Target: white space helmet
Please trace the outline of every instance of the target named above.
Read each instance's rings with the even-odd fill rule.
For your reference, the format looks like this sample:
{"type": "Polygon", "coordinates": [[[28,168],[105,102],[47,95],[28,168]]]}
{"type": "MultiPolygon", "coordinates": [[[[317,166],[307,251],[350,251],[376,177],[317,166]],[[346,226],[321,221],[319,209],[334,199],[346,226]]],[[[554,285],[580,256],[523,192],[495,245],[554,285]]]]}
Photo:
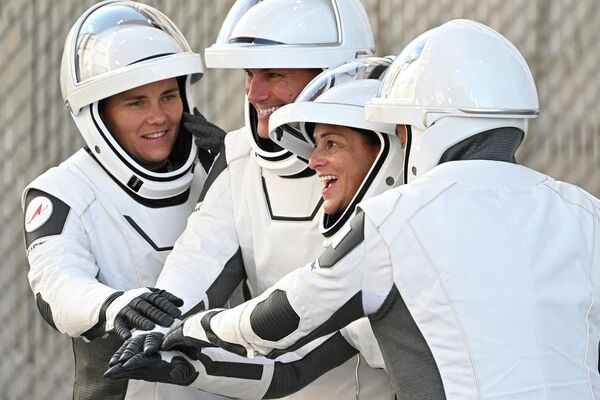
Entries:
{"type": "Polygon", "coordinates": [[[436,166],[445,151],[460,141],[479,133],[502,127],[515,127],[527,133],[528,119],[537,117],[539,106],[535,84],[527,64],[515,46],[497,32],[482,24],[468,20],[453,20],[423,34],[411,42],[401,53],[386,73],[379,94],[366,105],[366,115],[368,120],[407,125],[409,129],[405,165],[405,182],[409,182],[436,166]]]}
{"type": "Polygon", "coordinates": [[[284,106],[274,112],[269,121],[270,138],[275,142],[294,153],[302,159],[308,160],[315,147],[313,140],[314,123],[338,125],[353,128],[361,133],[373,133],[380,141],[380,150],[375,160],[347,208],[335,216],[324,214],[319,231],[326,237],[330,237],[342,227],[355,212],[356,206],[360,201],[365,200],[399,184],[402,176],[402,151],[400,142],[395,133],[395,124],[366,121],[364,110],[365,103],[376,95],[381,83],[379,77],[391,63],[391,59],[371,57],[350,62],[324,72],[314,78],[299,95],[295,102],[284,106]]]}
{"type": "Polygon", "coordinates": [[[148,170],[131,157],[117,142],[107,128],[99,113],[98,105],[99,101],[124,91],[150,83],[174,77],[178,78],[185,112],[194,108],[189,88],[202,77],[203,71],[201,56],[193,52],[177,27],[163,14],[154,8],[131,1],[104,1],[89,8],[76,22],[68,34],[63,52],[61,68],[61,87],[63,98],[91,153],[111,176],[132,196],[144,200],[160,200],[169,199],[186,192],[189,187],[198,152],[197,148],[189,133],[181,129],[174,146],[172,155],[178,155],[176,170],[161,173],[148,170]]]}
{"type": "MultiPolygon", "coordinates": [[[[359,0],[238,0],[231,9],[223,24],[215,44],[205,50],[206,65],[210,68],[231,68],[242,69],[275,68],[330,68],[360,57],[373,55],[375,47],[373,36],[366,12],[359,0]]],[[[258,161],[261,166],[284,176],[295,175],[307,167],[286,150],[268,143],[261,143],[255,129],[256,120],[255,110],[245,99],[245,114],[246,126],[250,128],[252,146],[258,156],[258,161]]]]}

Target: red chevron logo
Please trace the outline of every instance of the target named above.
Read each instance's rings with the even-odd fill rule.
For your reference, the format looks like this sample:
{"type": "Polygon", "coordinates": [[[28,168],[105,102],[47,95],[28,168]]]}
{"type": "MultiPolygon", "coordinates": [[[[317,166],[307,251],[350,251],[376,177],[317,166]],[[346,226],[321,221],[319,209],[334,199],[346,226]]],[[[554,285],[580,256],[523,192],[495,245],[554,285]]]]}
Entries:
{"type": "Polygon", "coordinates": [[[40,204],[27,223],[28,224],[30,224],[36,217],[41,215],[42,212],[46,209],[47,209],[48,205],[40,204]]]}

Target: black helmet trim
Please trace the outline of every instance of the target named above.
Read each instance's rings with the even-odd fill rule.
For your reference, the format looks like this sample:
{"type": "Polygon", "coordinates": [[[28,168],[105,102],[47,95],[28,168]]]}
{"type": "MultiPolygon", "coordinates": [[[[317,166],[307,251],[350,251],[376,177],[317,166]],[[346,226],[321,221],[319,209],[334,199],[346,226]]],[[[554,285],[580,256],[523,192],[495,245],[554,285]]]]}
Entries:
{"type": "MultiPolygon", "coordinates": [[[[119,150],[115,148],[96,119],[97,105],[99,103],[90,104],[90,114],[95,127],[98,131],[104,141],[110,148],[113,153],[134,173],[150,181],[163,182],[173,181],[189,173],[194,165],[192,162],[189,167],[179,173],[179,174],[166,177],[148,175],[132,164],[125,158],[119,150]]],[[[123,148],[122,151],[126,151],[123,148]]]]}
{"type": "Polygon", "coordinates": [[[340,213],[334,215],[324,214],[323,226],[325,230],[322,234],[327,238],[333,236],[349,219],[354,213],[358,204],[363,199],[365,194],[369,189],[378,175],[387,157],[390,150],[390,140],[388,135],[376,132],[375,134],[380,138],[382,149],[372,168],[363,181],[358,191],[348,206],[340,213]]]}
{"type": "Polygon", "coordinates": [[[155,199],[151,199],[140,196],[124,185],[110,173],[94,155],[91,149],[86,146],[84,148],[87,152],[119,187],[133,199],[138,203],[150,208],[161,208],[175,206],[183,204],[188,200],[190,193],[190,189],[189,187],[183,192],[169,198],[155,199]]]}

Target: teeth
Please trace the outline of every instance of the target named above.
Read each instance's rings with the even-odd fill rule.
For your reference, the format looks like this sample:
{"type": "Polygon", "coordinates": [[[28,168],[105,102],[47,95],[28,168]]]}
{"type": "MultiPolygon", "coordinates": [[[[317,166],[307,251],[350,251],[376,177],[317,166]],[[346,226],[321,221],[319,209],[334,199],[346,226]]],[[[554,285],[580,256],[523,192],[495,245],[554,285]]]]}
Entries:
{"type": "Polygon", "coordinates": [[[323,175],[325,176],[320,176],[320,180],[324,183],[328,183],[330,181],[339,179],[334,175],[323,175]]]}
{"type": "Polygon", "coordinates": [[[274,107],[263,109],[259,109],[258,112],[259,116],[264,116],[268,115],[272,113],[276,110],[282,106],[274,106],[274,107]]]}
{"type": "Polygon", "coordinates": [[[160,132],[152,133],[144,135],[142,136],[145,138],[153,139],[158,138],[163,136],[167,133],[164,131],[160,132]]]}

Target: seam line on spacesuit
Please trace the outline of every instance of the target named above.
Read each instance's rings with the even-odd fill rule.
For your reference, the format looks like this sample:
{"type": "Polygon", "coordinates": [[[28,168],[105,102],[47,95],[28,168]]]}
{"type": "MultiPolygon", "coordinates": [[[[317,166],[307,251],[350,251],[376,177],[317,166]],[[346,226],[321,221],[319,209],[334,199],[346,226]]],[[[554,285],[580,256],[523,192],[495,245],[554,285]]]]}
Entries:
{"type": "Polygon", "coordinates": [[[261,176],[263,192],[264,193],[267,207],[271,220],[282,221],[312,221],[316,215],[319,211],[323,202],[323,198],[321,196],[315,207],[310,215],[305,217],[294,217],[278,216],[274,215],[270,201],[268,190],[266,184],[265,178],[261,176]]]}
{"type": "Polygon", "coordinates": [[[154,250],[159,252],[164,251],[169,251],[173,249],[173,246],[162,247],[158,247],[147,234],[143,231],[141,227],[138,226],[132,218],[126,215],[124,215],[124,217],[127,221],[140,235],[154,250]]]}

